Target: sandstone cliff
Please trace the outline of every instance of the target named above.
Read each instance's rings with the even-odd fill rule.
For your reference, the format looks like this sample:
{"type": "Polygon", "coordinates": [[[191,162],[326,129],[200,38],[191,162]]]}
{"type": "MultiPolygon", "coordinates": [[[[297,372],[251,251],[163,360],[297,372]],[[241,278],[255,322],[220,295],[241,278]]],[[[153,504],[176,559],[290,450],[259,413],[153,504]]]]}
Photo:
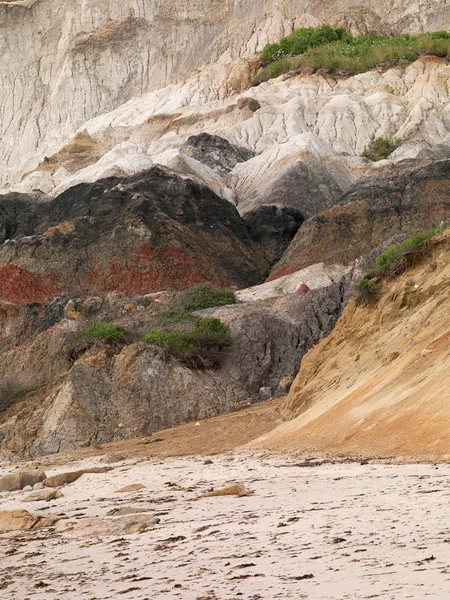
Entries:
{"type": "Polygon", "coordinates": [[[331,332],[364,270],[372,268],[377,253],[393,241],[450,220],[450,123],[449,112],[450,66],[445,58],[421,56],[413,62],[388,63],[360,75],[292,73],[251,88],[263,46],[302,25],[341,24],[353,32],[412,33],[446,28],[450,23],[449,9],[442,0],[417,3],[349,1],[244,0],[119,2],[76,0],[66,7],[52,0],[0,2],[1,97],[0,104],[0,274],[0,384],[17,390],[0,409],[0,451],[35,455],[128,437],[211,416],[281,394],[298,370],[304,354],[331,332]],[[239,305],[210,309],[205,315],[220,317],[230,328],[233,344],[219,368],[194,371],[141,340],[144,333],[154,324],[158,309],[174,292],[205,281],[238,289],[239,305]],[[74,350],[70,338],[96,317],[124,325],[131,336],[121,345],[96,344],[74,350]],[[386,159],[373,163],[365,153],[379,137],[392,139],[396,150],[386,159]]]}
{"type": "MultiPolygon", "coordinates": [[[[247,88],[256,63],[250,59],[270,41],[275,41],[302,25],[315,25],[325,22],[347,26],[351,31],[416,32],[447,28],[449,21],[449,8],[444,0],[429,0],[420,3],[403,0],[373,2],[340,0],[306,0],[301,4],[292,0],[236,0],[177,0],[173,2],[126,0],[120,2],[76,0],[69,5],[53,0],[20,0],[16,2],[0,2],[0,48],[2,59],[0,74],[0,160],[3,167],[1,178],[3,184],[17,181],[18,177],[67,143],[81,126],[92,118],[115,109],[133,98],[193,78],[185,92],[185,101],[223,98],[247,88]]],[[[167,103],[161,94],[161,107],[167,103]]]]}

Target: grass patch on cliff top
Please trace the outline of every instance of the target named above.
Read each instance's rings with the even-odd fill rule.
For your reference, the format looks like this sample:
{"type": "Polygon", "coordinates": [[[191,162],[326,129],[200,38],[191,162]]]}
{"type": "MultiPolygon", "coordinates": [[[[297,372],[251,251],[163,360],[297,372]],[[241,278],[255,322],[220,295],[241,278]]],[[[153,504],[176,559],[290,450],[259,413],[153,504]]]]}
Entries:
{"type": "Polygon", "coordinates": [[[418,233],[406,239],[399,243],[393,244],[380,254],[376,260],[376,269],[367,275],[356,285],[355,290],[356,302],[361,305],[370,305],[376,303],[380,294],[381,284],[384,278],[395,278],[420,264],[426,259],[432,260],[434,244],[429,241],[440,234],[450,230],[450,226],[446,225],[438,228],[434,228],[428,231],[418,233]]]}
{"type": "Polygon", "coordinates": [[[191,317],[192,325],[189,330],[156,328],[151,329],[143,338],[145,342],[156,345],[166,350],[173,356],[188,366],[196,368],[214,368],[220,366],[223,350],[231,344],[231,340],[228,326],[219,319],[211,318],[191,317]]]}
{"type": "Polygon", "coordinates": [[[253,78],[253,85],[258,85],[263,82],[291,71],[306,69],[313,72],[323,70],[331,73],[342,72],[350,74],[362,73],[379,66],[401,61],[414,62],[419,56],[430,55],[447,58],[450,56],[450,33],[446,31],[422,34],[415,36],[407,34],[400,37],[389,37],[371,33],[355,37],[342,28],[334,29],[327,25],[317,28],[303,28],[295,30],[293,34],[281,39],[279,43],[267,45],[261,56],[261,64],[265,67],[253,78]]]}
{"type": "Polygon", "coordinates": [[[401,242],[388,247],[385,251],[380,254],[376,260],[376,265],[380,270],[381,268],[395,264],[398,260],[408,252],[425,241],[428,240],[445,231],[450,228],[447,226],[437,228],[424,232],[418,233],[401,242]]]}

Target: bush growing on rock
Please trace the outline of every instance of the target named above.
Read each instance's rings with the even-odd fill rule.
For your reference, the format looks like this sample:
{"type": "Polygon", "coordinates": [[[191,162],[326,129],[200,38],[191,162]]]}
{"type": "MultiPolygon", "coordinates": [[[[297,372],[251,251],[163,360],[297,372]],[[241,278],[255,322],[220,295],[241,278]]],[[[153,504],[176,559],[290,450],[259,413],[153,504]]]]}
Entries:
{"type": "Polygon", "coordinates": [[[442,57],[450,57],[450,34],[445,31],[421,34],[416,36],[406,35],[399,37],[389,37],[371,33],[354,37],[342,28],[334,29],[328,26],[316,28],[299,29],[289,36],[281,39],[279,43],[266,46],[261,56],[261,63],[266,67],[256,75],[252,85],[257,85],[281,74],[305,68],[314,71],[321,69],[331,72],[344,71],[350,73],[361,73],[381,65],[389,64],[402,60],[412,62],[422,55],[431,55],[442,57]]]}
{"type": "Polygon", "coordinates": [[[85,331],[86,338],[93,341],[118,342],[124,341],[125,335],[125,329],[119,325],[111,324],[100,321],[96,321],[88,325],[85,331]]]}
{"type": "Polygon", "coordinates": [[[229,333],[229,327],[217,318],[209,318],[193,317],[193,329],[187,331],[179,329],[172,330],[157,328],[152,329],[142,338],[145,342],[156,345],[166,350],[173,356],[189,366],[196,368],[211,368],[220,366],[223,349],[230,345],[231,341],[229,333]]]}
{"type": "Polygon", "coordinates": [[[373,303],[377,300],[379,293],[379,289],[380,287],[378,283],[372,279],[363,278],[356,287],[357,296],[357,300],[358,304],[369,305],[373,303]]]}
{"type": "Polygon", "coordinates": [[[219,289],[214,287],[207,283],[206,283],[199,286],[191,287],[180,295],[175,305],[182,308],[182,310],[191,312],[208,308],[217,307],[233,304],[237,302],[234,291],[230,289],[219,289]]]}
{"type": "Polygon", "coordinates": [[[82,330],[71,333],[68,337],[68,355],[70,360],[74,361],[78,359],[80,355],[86,351],[97,342],[101,342],[111,344],[124,343],[126,335],[125,328],[119,325],[108,323],[101,321],[95,321],[87,324],[82,330]]]}
{"type": "Polygon", "coordinates": [[[363,154],[364,157],[374,162],[388,158],[399,146],[401,142],[397,140],[396,141],[384,138],[377,138],[371,145],[363,154]]]}

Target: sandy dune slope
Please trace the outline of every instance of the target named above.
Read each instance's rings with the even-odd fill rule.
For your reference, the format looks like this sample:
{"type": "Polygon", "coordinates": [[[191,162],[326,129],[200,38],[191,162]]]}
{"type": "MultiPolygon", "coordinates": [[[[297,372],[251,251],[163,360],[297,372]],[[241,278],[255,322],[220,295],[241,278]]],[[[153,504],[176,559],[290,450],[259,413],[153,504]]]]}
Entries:
{"type": "Polygon", "coordinates": [[[450,393],[448,385],[450,374],[450,231],[428,243],[429,253],[421,263],[397,278],[383,280],[381,298],[374,306],[360,307],[352,299],[331,335],[310,351],[304,360],[299,374],[284,405],[284,416],[291,420],[258,442],[266,447],[349,453],[357,452],[379,456],[391,455],[430,458],[448,458],[450,454],[450,393]]]}

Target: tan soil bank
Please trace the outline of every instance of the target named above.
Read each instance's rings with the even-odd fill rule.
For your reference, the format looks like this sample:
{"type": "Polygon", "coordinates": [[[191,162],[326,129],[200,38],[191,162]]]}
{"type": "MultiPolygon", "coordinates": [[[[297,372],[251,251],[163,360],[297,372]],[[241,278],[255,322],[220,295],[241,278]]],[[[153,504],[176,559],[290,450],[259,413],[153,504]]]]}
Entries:
{"type": "Polygon", "coordinates": [[[427,254],[421,262],[401,275],[383,280],[381,299],[371,307],[359,306],[352,300],[330,336],[309,352],[303,361],[300,372],[283,407],[283,415],[290,420],[264,438],[252,444],[266,448],[366,455],[379,457],[400,456],[417,459],[446,460],[450,457],[450,254],[450,231],[426,243],[427,254]]]}

